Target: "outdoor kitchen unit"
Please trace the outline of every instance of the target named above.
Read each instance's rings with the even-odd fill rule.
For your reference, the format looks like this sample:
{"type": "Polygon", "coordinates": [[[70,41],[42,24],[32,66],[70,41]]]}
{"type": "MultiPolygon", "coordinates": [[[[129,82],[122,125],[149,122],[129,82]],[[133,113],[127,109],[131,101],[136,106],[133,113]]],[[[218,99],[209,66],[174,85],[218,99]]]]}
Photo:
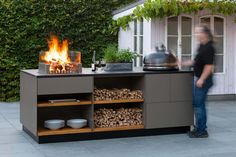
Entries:
{"type": "MultiPolygon", "coordinates": [[[[133,69],[132,71],[104,71],[100,70],[93,72],[91,68],[82,68],[80,52],[72,51],[68,51],[68,43],[65,39],[61,44],[54,35],[49,42],[49,50],[40,53],[39,65],[39,69],[22,70],[20,74],[20,120],[23,126],[23,130],[39,143],[70,141],[107,138],[136,136],[153,135],[164,133],[184,133],[188,131],[193,123],[192,92],[192,86],[193,72],[184,70],[153,70],[153,60],[148,55],[145,60],[149,71],[145,71],[142,67],[133,69]]],[[[158,58],[154,58],[155,63],[163,63],[167,59],[161,58],[159,62],[158,58]]],[[[175,58],[171,58],[168,63],[175,63],[175,58]]],[[[159,53],[156,57],[160,56],[165,57],[165,53],[159,53]]]]}
{"type": "Polygon", "coordinates": [[[119,72],[101,72],[103,71],[92,72],[90,68],[83,68],[82,73],[64,74],[53,74],[39,73],[38,69],[26,70],[22,70],[20,76],[20,120],[23,126],[23,130],[39,143],[56,142],[81,140],[123,137],[153,135],[165,133],[186,133],[190,128],[193,123],[192,92],[192,83],[193,75],[192,71],[145,71],[141,68],[134,68],[133,71],[119,72]],[[64,122],[60,129],[50,130],[43,124],[49,120],[59,120],[64,122]],[[81,128],[75,128],[65,125],[71,119],[83,119],[88,122],[81,128]]]}

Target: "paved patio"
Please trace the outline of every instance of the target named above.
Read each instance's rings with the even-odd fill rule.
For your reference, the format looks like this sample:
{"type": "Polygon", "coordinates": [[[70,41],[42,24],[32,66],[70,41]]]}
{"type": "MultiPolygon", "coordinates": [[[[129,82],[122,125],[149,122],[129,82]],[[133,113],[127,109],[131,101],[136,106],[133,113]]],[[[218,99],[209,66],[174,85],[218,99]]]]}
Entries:
{"type": "Polygon", "coordinates": [[[75,142],[58,143],[48,144],[42,144],[40,145],[35,142],[26,134],[22,131],[22,127],[19,121],[19,103],[0,103],[0,157],[75,157],[133,157],[179,157],[236,157],[236,101],[217,101],[208,103],[209,119],[209,124],[208,122],[210,137],[207,139],[191,139],[186,136],[186,134],[154,136],[146,137],[124,138],[104,140],[81,141],[75,142]]]}

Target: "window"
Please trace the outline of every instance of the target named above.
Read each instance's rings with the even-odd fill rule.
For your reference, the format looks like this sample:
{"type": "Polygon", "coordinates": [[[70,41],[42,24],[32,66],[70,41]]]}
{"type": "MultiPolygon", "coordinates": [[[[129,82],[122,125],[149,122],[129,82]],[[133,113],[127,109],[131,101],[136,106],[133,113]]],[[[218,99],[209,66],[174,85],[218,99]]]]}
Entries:
{"type": "Polygon", "coordinates": [[[225,39],[224,32],[224,18],[217,16],[205,16],[200,18],[200,23],[205,24],[212,30],[214,38],[215,44],[216,53],[215,58],[215,73],[223,73],[224,71],[224,37],[225,39]]]}
{"type": "Polygon", "coordinates": [[[143,19],[140,20],[142,21],[138,21],[136,18],[134,21],[134,34],[133,32],[134,40],[134,45],[133,49],[136,53],[140,54],[141,57],[137,57],[134,61],[134,66],[138,67],[143,65],[143,19]]]}
{"type": "Polygon", "coordinates": [[[167,18],[167,49],[177,56],[179,60],[189,60],[193,58],[192,47],[192,18],[187,16],[173,16],[175,17],[171,17],[167,18]]]}

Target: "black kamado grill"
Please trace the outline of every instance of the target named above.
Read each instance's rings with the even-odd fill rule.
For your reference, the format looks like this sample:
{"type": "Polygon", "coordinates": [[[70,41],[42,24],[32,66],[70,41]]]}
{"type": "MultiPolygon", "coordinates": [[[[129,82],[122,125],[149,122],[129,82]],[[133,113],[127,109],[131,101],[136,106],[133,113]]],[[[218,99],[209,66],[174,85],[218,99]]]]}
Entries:
{"type": "Polygon", "coordinates": [[[149,54],[145,56],[143,61],[144,63],[143,70],[146,71],[150,71],[167,70],[178,70],[177,58],[171,53],[167,51],[164,45],[159,46],[161,47],[156,47],[156,52],[154,53],[149,54]]]}

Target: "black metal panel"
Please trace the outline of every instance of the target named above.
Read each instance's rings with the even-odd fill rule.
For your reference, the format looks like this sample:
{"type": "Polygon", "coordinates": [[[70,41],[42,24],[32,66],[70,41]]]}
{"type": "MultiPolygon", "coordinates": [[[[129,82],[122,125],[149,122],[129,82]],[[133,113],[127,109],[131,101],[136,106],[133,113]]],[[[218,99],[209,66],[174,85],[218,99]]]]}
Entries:
{"type": "Polygon", "coordinates": [[[37,142],[39,143],[39,138],[40,137],[36,136],[30,132],[27,128],[23,126],[23,131],[24,131],[32,138],[37,142]]]}
{"type": "Polygon", "coordinates": [[[153,129],[148,129],[134,130],[122,131],[102,132],[87,133],[75,134],[60,135],[46,136],[40,136],[37,142],[41,144],[44,143],[66,142],[73,141],[93,140],[103,139],[120,138],[129,137],[148,136],[158,135],[171,134],[177,134],[186,133],[190,130],[190,126],[186,126],[182,127],[169,128],[153,129]]]}

